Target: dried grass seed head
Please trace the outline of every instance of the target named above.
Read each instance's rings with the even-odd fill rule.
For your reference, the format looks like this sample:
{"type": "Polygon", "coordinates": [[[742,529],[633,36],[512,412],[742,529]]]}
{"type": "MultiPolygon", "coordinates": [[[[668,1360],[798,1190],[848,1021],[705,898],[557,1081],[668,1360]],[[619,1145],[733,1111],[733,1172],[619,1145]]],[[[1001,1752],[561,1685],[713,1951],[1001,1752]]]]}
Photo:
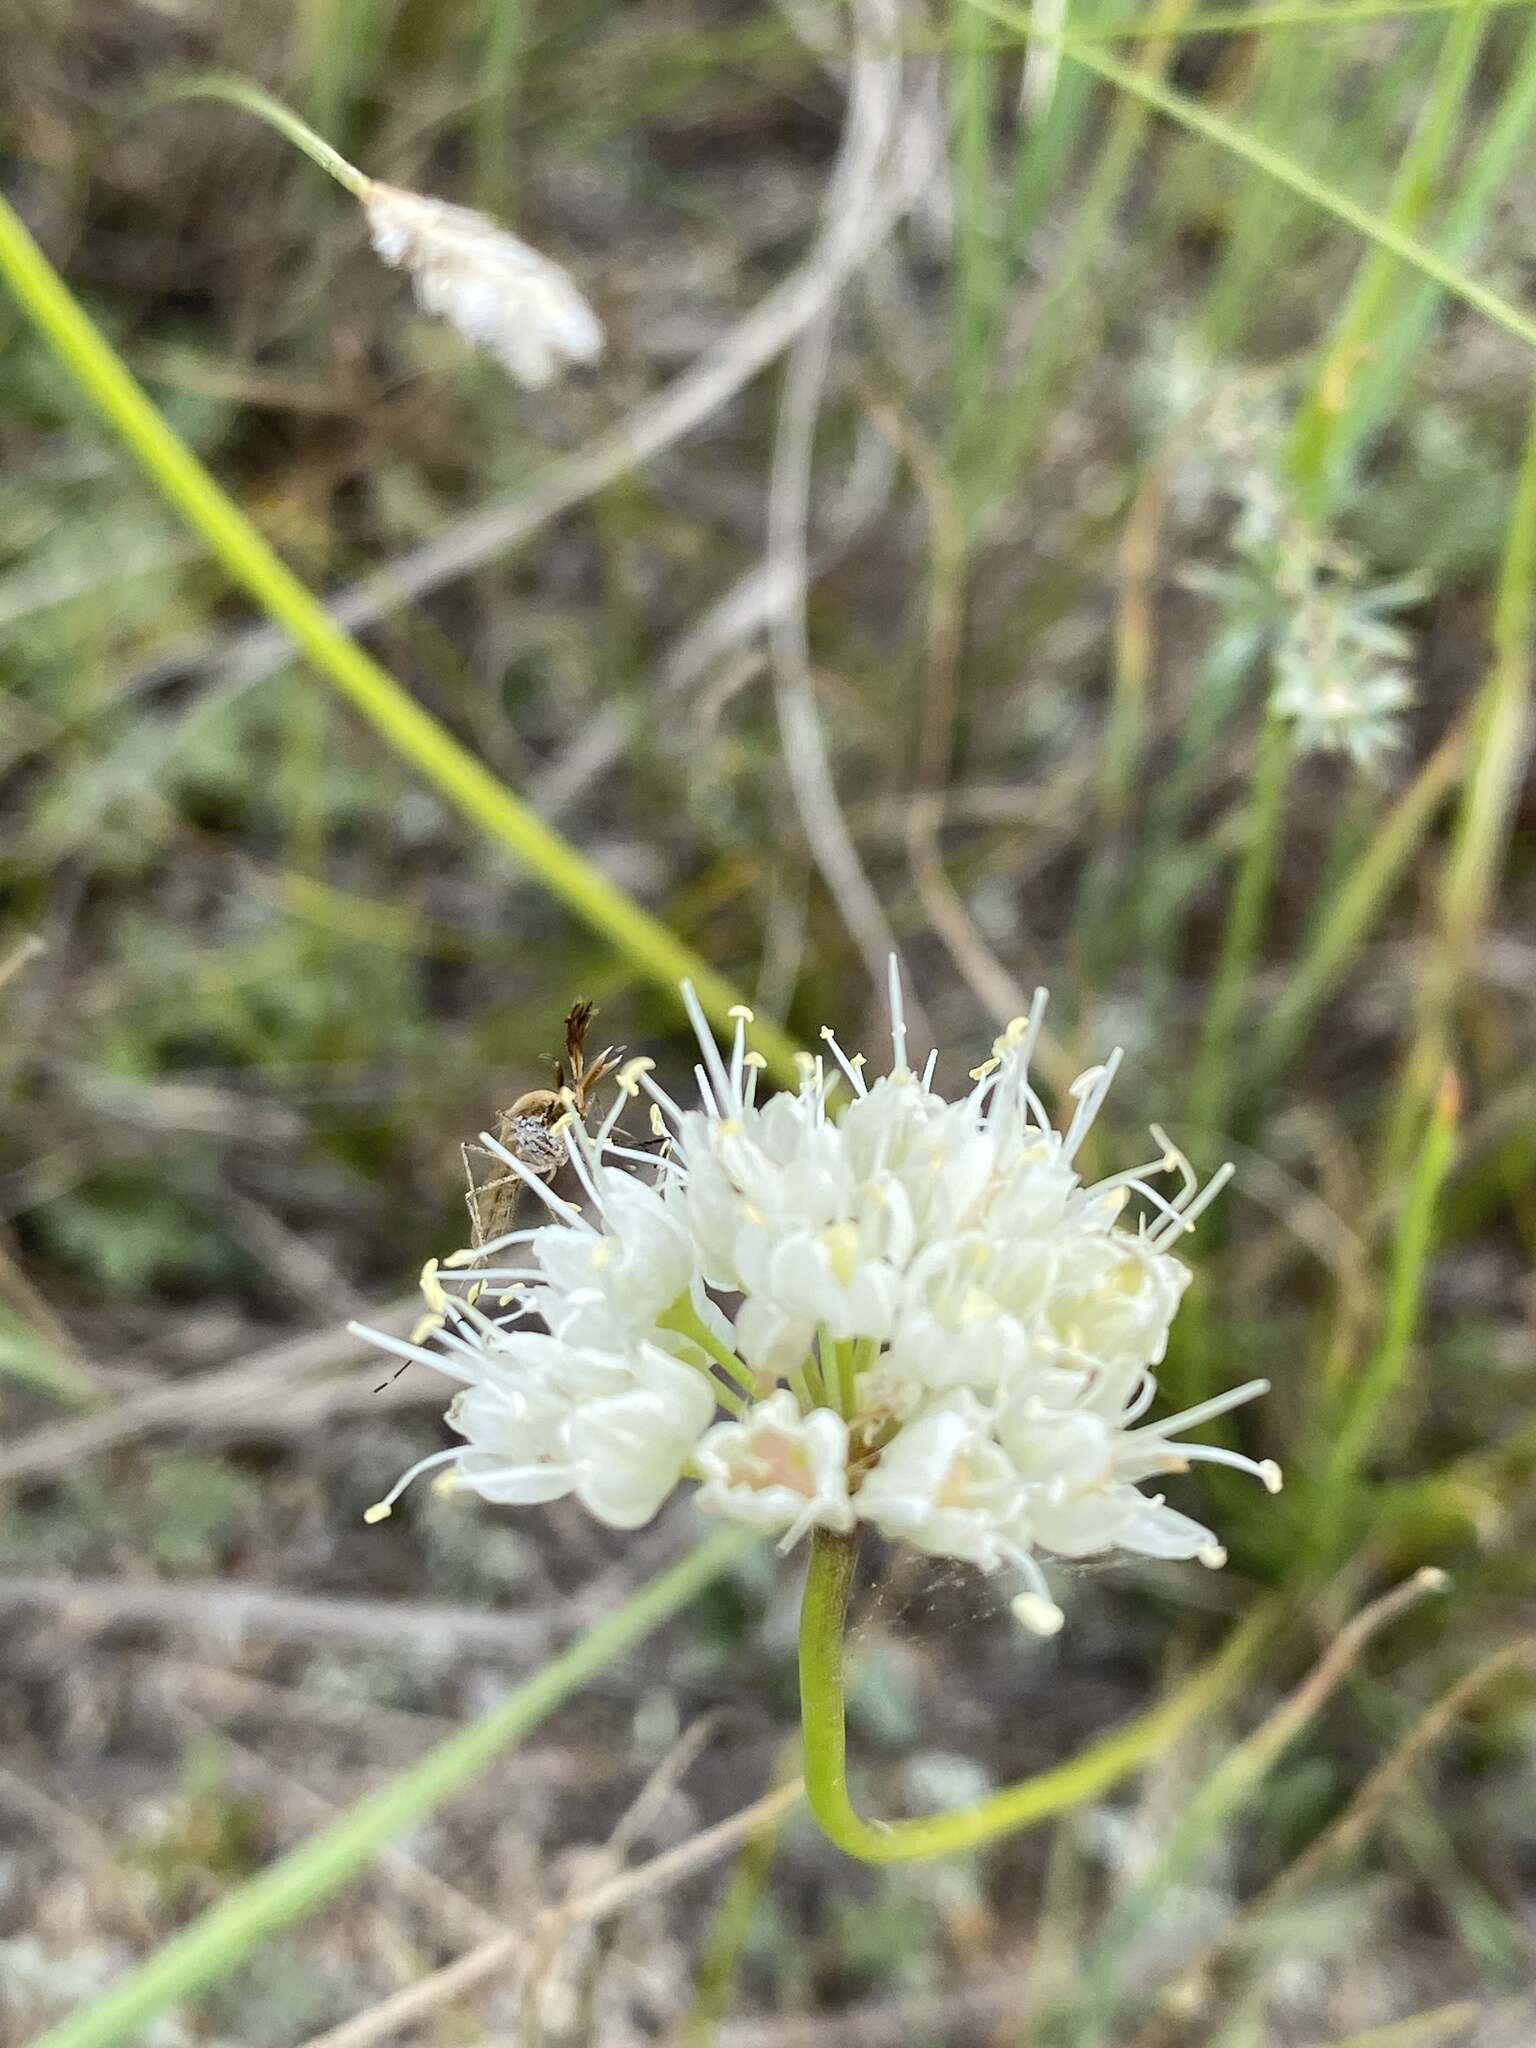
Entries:
{"type": "Polygon", "coordinates": [[[362,197],[374,249],[386,265],[407,271],[422,309],[446,320],[472,342],[493,354],[517,381],[530,389],[544,388],[568,362],[594,363],[606,344],[603,327],[565,270],[481,213],[371,179],[362,197]]]}

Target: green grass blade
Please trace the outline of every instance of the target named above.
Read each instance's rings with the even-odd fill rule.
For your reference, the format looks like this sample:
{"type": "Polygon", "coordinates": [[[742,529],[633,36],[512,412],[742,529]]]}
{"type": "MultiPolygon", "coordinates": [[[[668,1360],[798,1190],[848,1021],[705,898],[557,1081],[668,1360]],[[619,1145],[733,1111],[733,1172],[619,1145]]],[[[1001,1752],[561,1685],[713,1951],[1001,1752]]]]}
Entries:
{"type": "MultiPolygon", "coordinates": [[[[735,990],[651,915],[636,905],[528,807],[408,694],[399,682],[340,628],[165,421],[48,262],[13,210],[0,198],[0,275],[102,417],[112,426],[152,481],[232,576],[288,634],[315,670],[357,708],[390,747],[646,977],[674,994],[678,981],[692,979],[709,1018],[728,1036],[730,1010],[740,999],[735,990]]],[[[779,1079],[797,1081],[793,1042],[771,1020],[756,1026],[755,1039],[779,1079]]]]}
{"type": "Polygon", "coordinates": [[[1373,1357],[1349,1383],[1329,1433],[1328,1459],[1323,1485],[1323,1511],[1315,1528],[1324,1554],[1339,1534],[1353,1483],[1386,1408],[1406,1378],[1433,1245],[1438,1197],[1455,1158],[1461,1093],[1452,1072],[1444,1070],[1411,1169],[1394,1238],[1383,1332],[1373,1357]]]}
{"type": "Polygon", "coordinates": [[[50,2031],[33,2048],[116,2048],[152,2017],[231,1971],[263,1938],[313,1910],[359,1872],[390,1838],[456,1792],[505,1749],[516,1743],[586,1682],[686,1604],[749,1549],[756,1538],[734,1529],[712,1537],[636,1593],[477,1721],[431,1750],[426,1757],[196,1920],[89,2007],[50,2031]]]}
{"type": "MultiPolygon", "coordinates": [[[[1360,4],[1329,4],[1289,7],[1280,6],[1202,10],[1187,19],[1175,33],[1180,40],[1210,34],[1259,33],[1307,28],[1344,29],[1386,21],[1398,21],[1445,14],[1458,15],[1531,6],[1534,0],[1360,0],[1360,4]]],[[[1121,26],[1074,31],[1075,40],[1093,42],[1149,39],[1167,33],[1152,23],[1143,21],[1121,26]]]]}
{"type": "Polygon", "coordinates": [[[525,57],[529,22],[526,0],[484,0],[477,83],[479,98],[475,119],[477,187],[481,205],[494,213],[506,208],[510,186],[510,131],[525,57]]]}
{"type": "Polygon", "coordinates": [[[1390,1119],[1382,1155],[1382,1181],[1394,1181],[1448,1056],[1448,1040],[1455,1001],[1493,904],[1517,798],[1529,764],[1536,669],[1532,638],[1536,623],[1536,403],[1534,399],[1506,539],[1493,617],[1493,662],[1474,709],[1469,757],[1458,816],[1441,883],[1437,934],[1421,972],[1415,1031],[1390,1119]]]}
{"type": "Polygon", "coordinates": [[[1191,1100],[1192,1128],[1206,1136],[1225,1130],[1231,1101],[1235,1036],[1251,973],[1260,948],[1277,863],[1294,754],[1288,722],[1271,712],[1261,728],[1251,786],[1245,843],[1235,881],[1216,970],[1206,1008],[1191,1100]]]}
{"type": "Polygon", "coordinates": [[[1464,740],[1458,733],[1444,741],[1379,824],[1363,854],[1347,868],[1334,893],[1319,914],[1299,960],[1287,972],[1284,985],[1261,1030],[1257,1059],[1259,1077],[1272,1080],[1293,1058],[1324,1001],[1343,976],[1384,909],[1453,786],[1466,754],[1464,740]]]}
{"type": "MultiPolygon", "coordinates": [[[[1510,78],[1482,124],[1481,140],[1459,179],[1437,233],[1437,244],[1448,259],[1461,263],[1470,255],[1495,199],[1521,162],[1536,124],[1536,30],[1528,31],[1511,68],[1510,78]]],[[[1416,275],[1399,281],[1390,317],[1378,325],[1369,357],[1352,376],[1349,407],[1335,427],[1335,460],[1340,478],[1347,476],[1370,434],[1393,414],[1441,301],[1441,287],[1416,275]]]]}
{"type": "MultiPolygon", "coordinates": [[[[1111,58],[1072,36],[1061,41],[1066,56],[1191,131],[1214,141],[1417,270],[1529,346],[1536,348],[1536,319],[1432,249],[1319,178],[1280,151],[1148,75],[1111,58]]],[[[992,0],[968,0],[991,17],[1023,34],[1029,31],[1028,16],[992,0]]]]}
{"type": "MultiPolygon", "coordinates": [[[[1019,472],[1028,463],[1050,413],[1062,376],[1084,348],[1087,288],[1105,249],[1110,227],[1144,143],[1149,122],[1144,108],[1121,101],[1112,111],[1109,126],[1048,287],[1035,313],[1027,360],[998,422],[989,420],[982,496],[987,499],[1017,487],[1019,472]]],[[[1137,77],[1159,74],[1173,56],[1172,44],[1158,41],[1140,50],[1137,77]]],[[[1157,0],[1153,20],[1175,26],[1187,11],[1190,0],[1157,0]]],[[[1071,40],[1049,37],[1070,52],[1071,40]]],[[[962,0],[962,4],[983,8],[983,0],[962,0]]]]}
{"type": "MultiPolygon", "coordinates": [[[[1287,459],[1305,512],[1316,519],[1324,516],[1337,481],[1339,429],[1348,414],[1355,370],[1387,326],[1389,306],[1400,271],[1399,260],[1378,246],[1368,250],[1327,338],[1292,429],[1287,459]]],[[[1394,230],[1410,231],[1425,215],[1440,168],[1453,141],[1485,27],[1480,6],[1455,16],[1446,36],[1433,84],[1394,179],[1385,220],[1394,230]]]]}
{"type": "Polygon", "coordinates": [[[985,352],[1002,281],[991,214],[991,138],[996,60],[988,45],[983,18],[960,0],[951,78],[953,119],[951,154],[954,188],[954,212],[952,399],[956,437],[965,443],[987,396],[985,352]]]}

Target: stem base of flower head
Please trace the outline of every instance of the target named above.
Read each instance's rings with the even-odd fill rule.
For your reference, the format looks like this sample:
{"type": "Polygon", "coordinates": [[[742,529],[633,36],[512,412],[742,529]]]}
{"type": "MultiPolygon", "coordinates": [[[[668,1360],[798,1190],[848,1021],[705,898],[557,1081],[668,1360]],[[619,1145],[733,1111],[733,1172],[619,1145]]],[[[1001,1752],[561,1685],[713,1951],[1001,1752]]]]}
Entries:
{"type": "Polygon", "coordinates": [[[807,1799],[816,1821],[833,1844],[858,1860],[877,1863],[913,1860],[978,1848],[996,1838],[1093,1799],[1232,1695],[1273,1633],[1284,1611],[1278,1600],[1258,1604],[1217,1653],[1148,1712],[1106,1734],[1080,1756],[1014,1783],[976,1804],[940,1814],[892,1822],[864,1818],[854,1808],[847,1788],[843,1658],[847,1610],[857,1565],[859,1536],[817,1529],[803,1597],[799,1649],[803,1757],[807,1799]]]}

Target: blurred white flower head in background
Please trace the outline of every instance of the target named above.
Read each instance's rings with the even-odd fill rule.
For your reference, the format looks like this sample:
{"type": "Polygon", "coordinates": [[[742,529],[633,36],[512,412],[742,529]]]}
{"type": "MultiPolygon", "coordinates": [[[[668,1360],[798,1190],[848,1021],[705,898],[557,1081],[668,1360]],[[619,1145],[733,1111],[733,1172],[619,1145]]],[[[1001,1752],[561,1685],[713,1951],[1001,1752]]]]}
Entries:
{"type": "Polygon", "coordinates": [[[1080,1558],[1117,1550],[1220,1566],[1225,1554],[1212,1531],[1142,1488],[1202,1460],[1238,1467],[1277,1490],[1279,1469],[1185,1433],[1267,1390],[1257,1379],[1154,1422],[1155,1375],[1188,1274],[1172,1250],[1231,1172],[1225,1167],[1204,1186],[1160,1131],[1155,1159],[1085,1185],[1076,1162],[1117,1069],[1118,1055],[1078,1077],[1065,1130],[1054,1128],[1029,1079],[1046,997],[1006,1029],[956,1101],[934,1092],[935,1054],[918,1073],[909,1064],[899,979],[892,963],[892,1064],[876,1079],[827,1032],[825,1056],[804,1058],[799,1091],[756,1100],[763,1060],[747,1048],[748,1012],[738,1012],[730,1057],[722,1057],[690,988],[683,989],[700,1043],[696,1108],[679,1105],[638,1059],[621,1070],[616,1100],[595,1131],[571,1117],[562,1132],[582,1202],[567,1201],[487,1137],[483,1139],[544,1209],[544,1219],[427,1269],[428,1319],[412,1342],[365,1330],[375,1343],[462,1382],[447,1418],[465,1441],[417,1465],[369,1515],[379,1520],[415,1473],[435,1466],[495,1502],[525,1504],[573,1494],[600,1520],[627,1529],[649,1518],[683,1477],[697,1479],[700,1507],[794,1542],[815,1527],[845,1534],[862,1522],[930,1553],[1014,1576],[1018,1619],[1041,1634],[1062,1624],[1038,1556],[1080,1558]],[[650,1145],[619,1123],[649,1097],[650,1145]]]}
{"type": "Polygon", "coordinates": [[[409,272],[418,301],[426,312],[449,321],[463,336],[492,353],[521,385],[536,389],[546,386],[567,362],[593,363],[602,355],[606,336],[596,316],[566,271],[489,218],[476,211],[370,179],[361,195],[374,249],[387,265],[409,272]]]}

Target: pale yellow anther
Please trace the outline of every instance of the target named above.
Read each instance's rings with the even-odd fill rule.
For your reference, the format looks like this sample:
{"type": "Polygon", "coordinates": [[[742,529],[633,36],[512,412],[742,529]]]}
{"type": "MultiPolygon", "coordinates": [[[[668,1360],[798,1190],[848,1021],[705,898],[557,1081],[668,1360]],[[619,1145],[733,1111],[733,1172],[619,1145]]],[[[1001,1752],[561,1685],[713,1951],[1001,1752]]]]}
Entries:
{"type": "Polygon", "coordinates": [[[443,1259],[442,1264],[445,1268],[457,1268],[475,1263],[482,1255],[481,1248],[472,1246],[454,1251],[443,1259]]]}
{"type": "Polygon", "coordinates": [[[381,1501],[367,1508],[364,1512],[362,1519],[367,1525],[375,1525],[389,1518],[393,1512],[391,1504],[381,1501]]]}
{"type": "Polygon", "coordinates": [[[658,1138],[664,1138],[667,1134],[667,1129],[664,1118],[659,1105],[653,1103],[650,1108],[649,1121],[652,1132],[658,1138]]]}
{"type": "Polygon", "coordinates": [[[999,1067],[1000,1061],[996,1054],[969,1071],[969,1077],[974,1081],[980,1082],[999,1067]]]}
{"type": "Polygon", "coordinates": [[[1013,1615],[1029,1632],[1044,1637],[1054,1636],[1062,1628],[1065,1618],[1063,1611],[1052,1601],[1036,1593],[1024,1593],[1015,1597],[1010,1604],[1013,1615]]]}
{"type": "Polygon", "coordinates": [[[867,1063],[867,1056],[861,1051],[850,1056],[850,1065],[856,1069],[862,1069],[867,1063]]]}
{"type": "Polygon", "coordinates": [[[762,1053],[755,1051],[748,1051],[744,1056],[743,1062],[744,1066],[760,1071],[766,1069],[768,1063],[766,1058],[762,1053]]]}
{"type": "Polygon", "coordinates": [[[442,1328],[444,1319],[443,1314],[427,1313],[418,1319],[410,1334],[409,1341],[413,1344],[420,1345],[442,1328]]]}
{"type": "Polygon", "coordinates": [[[850,1285],[856,1270],[861,1246],[858,1226],[851,1221],[844,1220],[828,1226],[821,1231],[819,1240],[826,1253],[834,1275],[841,1286],[850,1285]]]}
{"type": "Polygon", "coordinates": [[[626,1062],[615,1077],[615,1084],[622,1093],[631,1098],[638,1096],[638,1076],[654,1069],[655,1061],[644,1055],[633,1058],[626,1062]]]}
{"type": "Polygon", "coordinates": [[[750,1007],[744,1004],[735,1004],[730,1007],[727,1014],[732,1020],[739,1020],[746,1024],[752,1024],[755,1020],[755,1013],[750,1007]]]}
{"type": "Polygon", "coordinates": [[[461,1489],[461,1483],[455,1469],[450,1466],[435,1477],[431,1483],[431,1491],[441,1497],[461,1489]]]}
{"type": "Polygon", "coordinates": [[[419,1285],[422,1293],[429,1307],[440,1315],[447,1311],[447,1297],[438,1278],[439,1260],[434,1256],[426,1261],[421,1271],[419,1285]]]}

